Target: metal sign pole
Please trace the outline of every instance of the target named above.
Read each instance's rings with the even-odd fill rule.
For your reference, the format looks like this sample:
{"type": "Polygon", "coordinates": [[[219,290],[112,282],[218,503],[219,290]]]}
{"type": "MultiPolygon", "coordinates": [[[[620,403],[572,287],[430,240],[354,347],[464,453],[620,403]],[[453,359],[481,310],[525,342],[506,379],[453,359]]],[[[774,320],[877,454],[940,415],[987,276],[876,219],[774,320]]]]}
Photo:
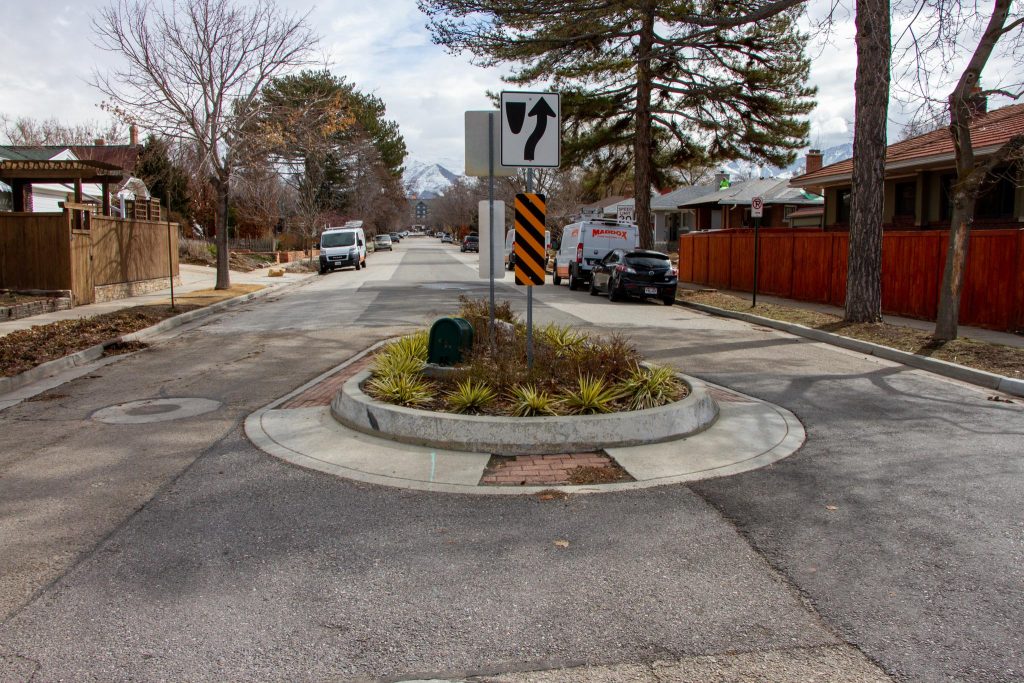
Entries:
{"type": "MultiPolygon", "coordinates": [[[[527,286],[527,358],[528,370],[532,371],[534,363],[533,330],[533,285],[527,286]]],[[[528,166],[527,170],[526,193],[533,193],[533,168],[528,166]]],[[[544,257],[548,257],[545,252],[544,257]]]]}
{"type": "Polygon", "coordinates": [[[754,218],[754,257],[752,301],[752,308],[755,308],[757,303],[758,281],[759,251],[759,229],[761,218],[754,218]]]}
{"type": "Polygon", "coordinates": [[[488,238],[489,306],[489,333],[492,350],[495,342],[495,305],[494,242],[494,169],[495,165],[494,134],[493,128],[494,120],[494,115],[492,111],[488,116],[488,164],[489,168],[488,179],[488,206],[489,216],[487,228],[489,232],[488,238]]]}

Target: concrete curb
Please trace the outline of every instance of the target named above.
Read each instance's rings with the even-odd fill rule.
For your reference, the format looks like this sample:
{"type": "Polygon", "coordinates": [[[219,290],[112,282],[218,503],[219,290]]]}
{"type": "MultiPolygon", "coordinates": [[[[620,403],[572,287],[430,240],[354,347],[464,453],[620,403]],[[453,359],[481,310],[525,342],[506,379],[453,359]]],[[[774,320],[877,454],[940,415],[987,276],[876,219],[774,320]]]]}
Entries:
{"type": "Polygon", "coordinates": [[[679,305],[717,316],[730,318],[774,329],[857,352],[875,356],[954,379],[1024,398],[1024,379],[1016,379],[948,362],[898,350],[894,348],[831,333],[797,324],[780,321],[747,313],[732,311],[703,304],[677,301],[679,305]]]}
{"type": "Polygon", "coordinates": [[[58,359],[44,363],[17,375],[0,378],[0,395],[8,393],[71,368],[81,366],[101,358],[106,348],[118,342],[140,341],[166,331],[215,314],[233,306],[287,290],[309,281],[311,277],[293,282],[268,286],[263,289],[219,302],[165,319],[152,326],[102,343],[58,359]]]}
{"type": "Polygon", "coordinates": [[[459,451],[520,455],[586,451],[603,448],[624,447],[678,440],[707,430],[718,418],[719,408],[702,381],[685,375],[677,375],[689,388],[689,394],[680,401],[651,409],[595,415],[532,417],[512,417],[465,415],[427,411],[389,404],[374,399],[362,391],[361,386],[372,374],[365,369],[347,381],[331,402],[330,410],[335,419],[348,428],[372,436],[407,444],[459,451]]]}

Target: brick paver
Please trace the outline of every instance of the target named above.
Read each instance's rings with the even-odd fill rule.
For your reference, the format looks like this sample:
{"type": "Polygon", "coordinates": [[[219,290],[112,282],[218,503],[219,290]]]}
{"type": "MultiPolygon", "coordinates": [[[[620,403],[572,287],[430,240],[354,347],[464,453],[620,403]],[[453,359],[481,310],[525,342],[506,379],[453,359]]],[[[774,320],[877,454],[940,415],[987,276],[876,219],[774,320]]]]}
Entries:
{"type": "Polygon", "coordinates": [[[481,485],[521,485],[525,486],[544,485],[558,485],[571,483],[569,474],[577,468],[582,467],[603,468],[619,470],[617,463],[604,453],[577,453],[573,454],[525,455],[492,460],[481,480],[481,485]]]}
{"type": "Polygon", "coordinates": [[[366,356],[313,386],[281,405],[278,409],[289,409],[328,406],[337,392],[347,380],[367,367],[371,360],[371,356],[366,356]]]}

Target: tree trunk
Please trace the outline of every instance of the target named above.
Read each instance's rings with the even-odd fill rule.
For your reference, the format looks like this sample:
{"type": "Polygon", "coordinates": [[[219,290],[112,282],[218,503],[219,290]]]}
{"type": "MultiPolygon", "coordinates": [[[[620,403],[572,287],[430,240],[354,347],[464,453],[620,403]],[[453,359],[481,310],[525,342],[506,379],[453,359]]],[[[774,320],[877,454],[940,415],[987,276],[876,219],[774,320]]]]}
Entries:
{"type": "Polygon", "coordinates": [[[881,320],[881,259],[887,115],[890,84],[891,46],[889,0],[856,0],[856,42],[858,58],[855,85],[855,120],[850,234],[849,238],[845,320],[851,322],[877,322],[881,320]]]}
{"type": "MultiPolygon", "coordinates": [[[[950,113],[950,132],[954,141],[957,177],[953,192],[953,207],[947,256],[939,300],[934,338],[941,340],[957,339],[960,303],[967,260],[968,245],[977,198],[989,169],[976,167],[970,124],[979,103],[974,98],[985,96],[979,93],[981,74],[1002,34],[1011,7],[1011,0],[996,0],[987,27],[949,99],[950,113]]],[[[1000,154],[1009,156],[1014,148],[1012,140],[989,159],[992,164],[1000,154]]]]}
{"type": "Polygon", "coordinates": [[[652,137],[650,103],[652,83],[651,62],[651,54],[654,36],[654,7],[648,3],[642,9],[642,23],[637,51],[638,58],[637,69],[637,97],[635,113],[634,171],[634,218],[638,227],[640,248],[652,249],[654,240],[652,230],[650,205],[652,200],[650,194],[652,171],[652,137]]]}
{"type": "Polygon", "coordinates": [[[215,290],[223,290],[230,288],[229,254],[228,243],[228,217],[229,195],[229,178],[218,176],[214,181],[217,200],[217,219],[216,242],[217,249],[216,278],[215,290]]]}

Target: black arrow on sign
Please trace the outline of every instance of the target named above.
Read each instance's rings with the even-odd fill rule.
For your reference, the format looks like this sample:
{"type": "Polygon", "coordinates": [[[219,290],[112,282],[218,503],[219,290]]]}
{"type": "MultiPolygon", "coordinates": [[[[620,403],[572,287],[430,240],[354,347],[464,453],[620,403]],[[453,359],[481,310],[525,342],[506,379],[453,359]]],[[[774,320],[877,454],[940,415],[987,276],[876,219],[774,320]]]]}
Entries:
{"type": "Polygon", "coordinates": [[[533,161],[535,157],[536,146],[543,137],[546,130],[548,117],[556,117],[557,115],[547,102],[542,96],[529,113],[529,117],[537,117],[536,127],[527,140],[524,151],[524,159],[527,161],[533,161]]]}

